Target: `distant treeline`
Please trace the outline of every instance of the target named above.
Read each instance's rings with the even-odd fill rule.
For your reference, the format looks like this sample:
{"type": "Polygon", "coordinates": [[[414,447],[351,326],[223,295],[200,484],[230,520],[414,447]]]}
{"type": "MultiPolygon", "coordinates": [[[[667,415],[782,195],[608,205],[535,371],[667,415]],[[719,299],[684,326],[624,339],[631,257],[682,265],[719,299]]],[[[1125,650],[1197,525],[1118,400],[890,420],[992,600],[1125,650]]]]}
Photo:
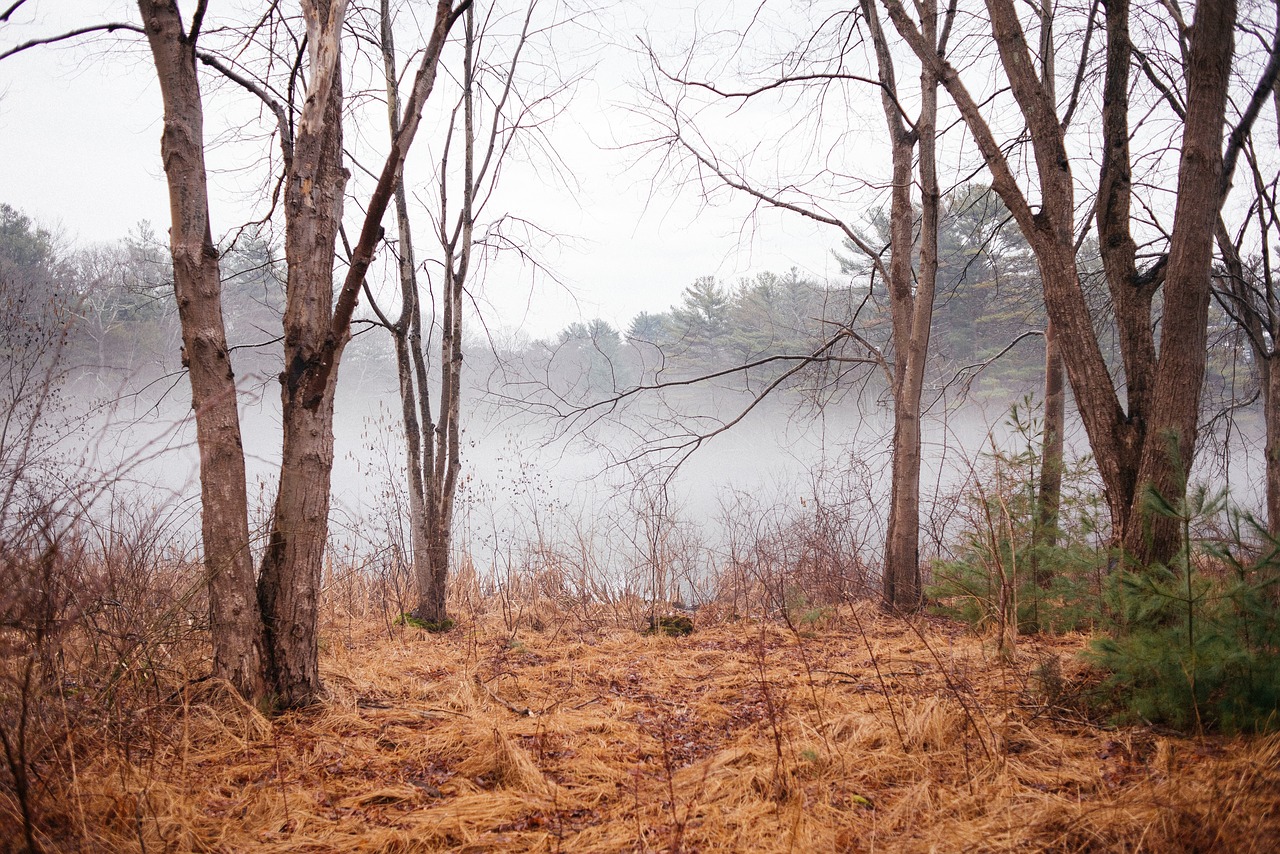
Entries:
{"type": "MultiPolygon", "coordinates": [[[[836,254],[842,274],[837,281],[818,281],[794,269],[784,273],[764,272],[731,284],[706,275],[685,287],[680,302],[661,311],[641,312],[622,330],[601,319],[574,321],[547,339],[470,337],[466,343],[473,381],[513,393],[583,404],[633,388],[720,373],[716,385],[757,392],[776,382],[783,393],[827,394],[851,384],[872,397],[889,394],[880,362],[892,363],[891,325],[884,285],[873,267],[846,243],[836,254]]],[[[57,332],[68,379],[117,387],[126,380],[173,373],[182,359],[168,247],[146,222],[116,242],[70,249],[16,208],[0,203],[0,271],[8,316],[27,318],[57,332]]],[[[984,186],[962,187],[947,197],[939,235],[939,291],[932,324],[928,377],[936,393],[1015,401],[1039,391],[1043,376],[1041,332],[1046,324],[1040,281],[1033,257],[998,198],[984,186]]],[[[282,254],[263,233],[244,231],[222,248],[223,312],[237,373],[268,378],[280,370],[282,348],[278,333],[286,278],[282,254]]],[[[1211,320],[1207,403],[1248,397],[1256,383],[1249,353],[1227,316],[1216,308],[1211,320]]],[[[365,320],[343,370],[381,377],[393,389],[395,373],[389,341],[365,320]]],[[[888,216],[876,210],[867,217],[866,242],[888,246],[888,216]]],[[[1113,323],[1102,285],[1094,292],[1094,322],[1103,332],[1113,323]]],[[[1082,258],[1097,260],[1087,243],[1082,258]]],[[[1113,345],[1108,360],[1120,362],[1113,345]]]]}

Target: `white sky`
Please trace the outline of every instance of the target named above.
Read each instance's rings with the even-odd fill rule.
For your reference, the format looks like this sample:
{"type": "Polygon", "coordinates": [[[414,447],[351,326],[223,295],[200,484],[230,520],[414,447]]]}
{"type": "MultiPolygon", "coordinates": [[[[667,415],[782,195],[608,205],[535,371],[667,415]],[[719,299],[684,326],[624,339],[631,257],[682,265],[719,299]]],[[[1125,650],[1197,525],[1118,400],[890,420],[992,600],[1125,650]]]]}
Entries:
{"type": "MultiPolygon", "coordinates": [[[[664,311],[697,276],[712,274],[729,281],[765,270],[783,272],[793,266],[820,278],[839,274],[831,252],[840,242],[832,228],[814,226],[791,214],[769,212],[748,222],[745,199],[707,207],[695,190],[678,190],[648,163],[637,164],[638,150],[623,147],[645,133],[629,107],[641,64],[632,50],[641,31],[652,30],[655,41],[723,25],[724,10],[713,15],[691,3],[622,3],[602,13],[593,26],[609,34],[613,44],[589,43],[583,33],[574,34],[566,58],[577,54],[587,76],[554,126],[552,143],[574,172],[576,188],[546,181],[542,171],[512,167],[505,175],[504,207],[567,238],[547,260],[565,286],[530,279],[511,266],[495,265],[484,287],[484,307],[490,327],[518,328],[534,336],[547,336],[574,319],[601,316],[623,327],[638,311],[664,311]]],[[[162,236],[167,228],[168,204],[159,152],[161,106],[149,55],[141,36],[125,33],[30,50],[0,63],[0,200],[23,210],[43,225],[55,227],[73,244],[120,239],[140,220],[149,220],[162,236]]],[[[137,21],[136,5],[125,0],[29,0],[9,24],[0,24],[0,51],[34,36],[58,33],[75,26],[112,20],[137,21]]],[[[249,201],[260,202],[261,170],[217,171],[245,149],[211,150],[211,192],[216,235],[248,218],[249,201]]],[[[217,132],[219,116],[245,107],[227,89],[214,89],[205,75],[207,136],[217,132]]],[[[782,113],[752,117],[757,122],[792,122],[782,113]]],[[[417,148],[410,156],[410,184],[423,156],[417,148]]],[[[348,203],[348,230],[357,229],[355,205],[348,203]]],[[[213,0],[211,15],[229,4],[213,0]]]]}
{"type": "MultiPolygon", "coordinates": [[[[543,337],[578,319],[602,316],[622,328],[639,311],[664,311],[696,277],[711,274],[729,282],[764,270],[784,272],[793,266],[817,278],[837,278],[839,233],[784,212],[767,211],[752,218],[746,198],[721,190],[708,206],[696,187],[679,186],[689,171],[665,172],[636,145],[654,131],[639,116],[637,85],[648,66],[637,50],[642,35],[669,57],[697,38],[699,49],[689,76],[733,87],[737,34],[753,22],[748,47],[777,57],[796,45],[835,5],[801,0],[761,4],[718,0],[600,0],[605,8],[556,35],[555,48],[541,59],[583,79],[552,128],[550,142],[573,175],[569,186],[549,179],[545,164],[510,163],[490,217],[508,211],[564,238],[544,259],[562,286],[499,261],[476,288],[487,325],[543,337]]],[[[159,153],[161,106],[148,51],[140,36],[126,33],[31,50],[0,62],[0,200],[22,209],[46,226],[60,226],[71,243],[119,239],[144,218],[164,234],[169,212],[159,153]]],[[[874,184],[887,174],[885,132],[876,93],[850,85],[823,101],[791,102],[785,93],[734,110],[691,97],[687,105],[727,159],[747,164],[753,179],[786,183],[824,199],[832,213],[855,223],[884,197],[874,184]]],[[[269,175],[258,161],[260,143],[216,143],[209,150],[215,235],[263,213],[269,175]]],[[[87,23],[138,19],[131,0],[28,0],[8,24],[0,23],[0,49],[87,23]]],[[[246,97],[209,74],[204,76],[208,140],[245,125],[260,134],[269,130],[246,97]]],[[[968,41],[957,36],[952,54],[981,101],[1001,78],[980,71],[990,59],[991,41],[980,26],[968,41]]],[[[1172,206],[1168,168],[1176,152],[1159,135],[1176,142],[1178,126],[1154,121],[1143,129],[1165,164],[1146,162],[1153,206],[1172,206]]],[[[1087,97],[1073,128],[1079,204],[1089,199],[1096,131],[1087,97]]],[[[948,181],[983,180],[983,170],[968,138],[953,130],[941,143],[948,181]]],[[[432,122],[427,120],[405,172],[411,192],[429,177],[432,122]]],[[[347,144],[377,146],[386,135],[376,110],[368,122],[348,124],[347,144]]],[[[1059,33],[1059,77],[1073,73],[1079,46],[1059,33]]],[[[211,0],[211,16],[261,8],[259,0],[211,0]]],[[[1022,124],[1015,110],[990,116],[1001,136],[1016,135],[1022,124]]],[[[356,229],[361,188],[358,171],[347,210],[348,230],[356,229]]],[[[899,71],[899,89],[910,110],[914,73],[907,62],[899,71]]],[[[420,242],[427,222],[420,206],[411,211],[420,242]]],[[[545,9],[596,0],[541,0],[545,9]]]]}

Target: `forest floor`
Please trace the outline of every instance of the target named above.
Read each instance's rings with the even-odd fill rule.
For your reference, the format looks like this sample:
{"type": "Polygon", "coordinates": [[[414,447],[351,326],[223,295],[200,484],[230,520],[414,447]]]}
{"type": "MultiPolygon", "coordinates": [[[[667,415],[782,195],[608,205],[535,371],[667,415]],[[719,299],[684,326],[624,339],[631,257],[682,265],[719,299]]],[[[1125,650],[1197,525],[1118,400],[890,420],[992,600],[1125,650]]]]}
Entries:
{"type": "Polygon", "coordinates": [[[266,852],[431,851],[1273,851],[1280,850],[1280,737],[1182,737],[1152,728],[1115,728],[1079,712],[1078,698],[1098,686],[1077,658],[1086,638],[1021,638],[1016,663],[1002,663],[989,644],[956,624],[927,617],[911,624],[862,606],[828,615],[797,632],[772,622],[741,621],[700,627],[689,637],[652,636],[574,616],[510,634],[497,616],[467,621],[443,636],[361,620],[328,620],[321,660],[329,700],[315,708],[268,719],[208,682],[192,685],[141,714],[127,749],[72,751],[80,758],[60,776],[63,794],[42,821],[51,850],[266,852]]]}

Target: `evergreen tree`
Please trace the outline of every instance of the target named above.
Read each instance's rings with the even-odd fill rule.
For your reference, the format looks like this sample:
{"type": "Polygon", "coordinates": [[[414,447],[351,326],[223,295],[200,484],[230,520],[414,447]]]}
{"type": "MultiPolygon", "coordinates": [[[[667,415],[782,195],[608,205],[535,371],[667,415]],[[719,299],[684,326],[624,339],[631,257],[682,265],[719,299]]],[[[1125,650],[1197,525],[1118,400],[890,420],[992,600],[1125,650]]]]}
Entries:
{"type": "Polygon", "coordinates": [[[672,308],[670,325],[672,331],[674,355],[688,357],[696,361],[709,360],[715,364],[722,360],[731,326],[729,314],[732,303],[729,293],[711,276],[702,276],[684,290],[681,304],[672,308]]]}
{"type": "Polygon", "coordinates": [[[627,330],[626,338],[633,343],[646,344],[661,346],[667,338],[669,333],[669,317],[666,313],[656,314],[649,312],[641,312],[634,317],[627,330]]]}

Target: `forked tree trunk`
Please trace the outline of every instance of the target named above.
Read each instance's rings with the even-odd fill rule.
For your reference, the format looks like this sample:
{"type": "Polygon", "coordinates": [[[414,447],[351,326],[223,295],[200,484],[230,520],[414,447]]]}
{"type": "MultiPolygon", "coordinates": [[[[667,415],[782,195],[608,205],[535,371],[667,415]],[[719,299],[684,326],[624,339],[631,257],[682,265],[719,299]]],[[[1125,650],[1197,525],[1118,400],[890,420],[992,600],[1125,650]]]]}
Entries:
{"type": "Polygon", "coordinates": [[[336,365],[327,367],[319,395],[309,382],[323,360],[333,312],[333,276],[337,230],[340,223],[347,175],[342,165],[342,90],[340,56],[341,19],[339,0],[316,0],[316,9],[308,21],[311,80],[306,102],[294,136],[292,158],[286,166],[284,208],[286,225],[285,250],[288,269],[284,323],[285,368],[281,375],[283,435],[280,474],[270,532],[261,567],[258,592],[269,650],[268,677],[278,705],[287,708],[305,705],[320,697],[317,626],[323,555],[326,544],[334,447],[333,414],[336,365]]]}
{"type": "MultiPolygon", "coordinates": [[[[937,239],[940,199],[936,173],[935,146],[938,78],[926,64],[921,71],[922,108],[914,129],[908,130],[900,114],[892,57],[872,0],[864,0],[863,10],[876,52],[883,107],[891,139],[893,181],[890,208],[890,247],[889,286],[894,352],[893,388],[894,402],[894,428],[889,512],[887,525],[882,597],[886,607],[907,612],[921,607],[923,597],[919,550],[921,440],[921,402],[929,344],[938,262],[937,239]],[[912,199],[913,155],[918,145],[921,194],[919,270],[912,269],[915,217],[912,199]]],[[[937,45],[937,5],[929,0],[920,4],[924,38],[937,45]]]]}
{"type": "MultiPolygon", "coordinates": [[[[460,469],[460,437],[463,295],[472,242],[472,213],[476,189],[474,174],[474,110],[472,90],[474,67],[474,16],[470,7],[466,9],[463,64],[464,168],[460,220],[451,232],[444,184],[448,179],[448,142],[440,171],[442,207],[437,237],[443,252],[443,298],[439,408],[435,418],[423,349],[421,302],[414,266],[414,246],[402,180],[397,179],[394,194],[400,245],[399,274],[402,304],[400,318],[393,324],[387,324],[395,342],[406,456],[413,574],[418,598],[412,616],[438,627],[447,624],[447,583],[452,536],[453,508],[460,469]]],[[[382,1],[382,54],[388,101],[388,122],[393,138],[400,129],[400,96],[388,2],[382,1]]]]}
{"type": "MultiPolygon", "coordinates": [[[[404,432],[409,513],[410,563],[419,602],[430,585],[429,536],[424,475],[425,471],[423,426],[430,430],[432,409],[422,344],[421,303],[416,275],[416,256],[403,179],[397,179],[394,190],[394,202],[398,234],[398,277],[401,295],[401,313],[396,323],[387,325],[393,338],[401,406],[402,427],[404,432]]],[[[381,46],[387,98],[389,132],[393,138],[401,126],[400,96],[389,0],[381,0],[381,46]]],[[[429,435],[425,439],[428,444],[433,438],[429,435]]],[[[415,616],[422,609],[415,607],[415,616]]]]}
{"type": "Polygon", "coordinates": [[[206,556],[210,569],[216,670],[226,675],[248,699],[268,696],[280,708],[310,704],[320,695],[317,625],[323,555],[326,543],[333,453],[333,410],[338,368],[359,293],[381,235],[381,222],[434,84],[439,57],[452,24],[471,1],[454,10],[448,0],[437,0],[430,38],[423,52],[403,126],[398,129],[368,207],[348,271],[335,302],[333,269],[347,175],[342,166],[342,95],[340,44],[347,0],[302,0],[309,58],[306,98],[292,118],[265,87],[250,81],[204,52],[198,57],[262,99],[276,116],[285,169],[284,204],[288,274],[284,327],[285,366],[281,375],[283,419],[282,461],[270,535],[263,555],[254,608],[252,563],[249,559],[244,467],[234,389],[222,323],[217,257],[210,235],[202,134],[202,109],[195,71],[197,25],[186,35],[174,0],[138,0],[166,104],[164,155],[171,193],[175,286],[191,372],[201,454],[206,556]]]}
{"type": "Polygon", "coordinates": [[[222,315],[219,257],[212,240],[203,149],[203,112],[196,65],[195,40],[186,34],[176,4],[170,0],[139,0],[139,8],[152,53],[164,104],[162,154],[169,190],[171,213],[170,243],[174,273],[174,286],[183,340],[183,362],[189,373],[200,463],[204,560],[208,581],[214,676],[228,680],[242,696],[254,703],[263,698],[263,629],[254,594],[255,576],[249,541],[245,468],[235,385],[222,315]]]}
{"type": "Polygon", "coordinates": [[[1145,491],[1151,489],[1167,497],[1183,497],[1196,446],[1200,396],[1206,366],[1208,317],[1215,227],[1223,200],[1223,159],[1224,121],[1234,48],[1235,0],[1216,0],[1197,4],[1188,60],[1186,126],[1183,134],[1174,221],[1165,276],[1161,340],[1172,346],[1162,346],[1155,366],[1152,399],[1137,475],[1138,488],[1129,512],[1124,548],[1142,562],[1171,560],[1182,540],[1179,520],[1148,512],[1145,491]]]}
{"type": "Polygon", "coordinates": [[[1032,60],[1013,0],[987,0],[993,35],[1014,96],[1026,123],[1034,153],[1040,209],[1033,211],[989,125],[955,69],[942,60],[910,22],[899,0],[883,0],[898,28],[921,61],[933,66],[956,104],[992,174],[992,187],[1004,200],[1037,257],[1049,316],[1061,338],[1066,371],[1104,483],[1115,538],[1136,562],[1167,561],[1177,550],[1181,536],[1176,522],[1149,514],[1145,494],[1153,488],[1174,499],[1181,496],[1194,451],[1200,390],[1203,375],[1213,226],[1221,201],[1223,127],[1236,12],[1234,0],[1198,3],[1187,70],[1187,104],[1178,179],[1178,198],[1166,261],[1141,274],[1136,270],[1131,233],[1127,111],[1128,71],[1128,4],[1123,0],[1107,2],[1107,61],[1103,111],[1103,158],[1097,212],[1103,259],[1115,308],[1125,372],[1128,405],[1122,407],[1092,326],[1075,262],[1074,184],[1062,126],[1032,60]],[[1151,297],[1164,284],[1161,340],[1170,343],[1155,354],[1151,297]]]}
{"type": "Polygon", "coordinates": [[[912,353],[914,344],[912,337],[914,308],[912,257],[913,251],[914,213],[911,196],[914,140],[899,120],[896,128],[891,121],[893,182],[890,210],[890,301],[895,353],[892,387],[894,401],[891,481],[883,576],[883,602],[889,608],[910,611],[920,606],[921,590],[918,549],[921,433],[920,429],[919,386],[914,381],[912,353]]]}
{"type": "MultiPolygon", "coordinates": [[[[444,302],[443,331],[441,343],[441,381],[438,420],[433,426],[432,446],[425,461],[426,480],[427,546],[419,604],[414,614],[422,620],[440,625],[447,620],[447,582],[452,534],[454,506],[461,466],[461,399],[463,286],[470,253],[471,232],[470,219],[470,193],[465,193],[460,257],[455,259],[453,242],[442,240],[445,251],[444,302]]],[[[470,119],[467,124],[466,159],[471,160],[470,119]]],[[[471,168],[465,168],[467,186],[472,186],[471,168]]]]}

